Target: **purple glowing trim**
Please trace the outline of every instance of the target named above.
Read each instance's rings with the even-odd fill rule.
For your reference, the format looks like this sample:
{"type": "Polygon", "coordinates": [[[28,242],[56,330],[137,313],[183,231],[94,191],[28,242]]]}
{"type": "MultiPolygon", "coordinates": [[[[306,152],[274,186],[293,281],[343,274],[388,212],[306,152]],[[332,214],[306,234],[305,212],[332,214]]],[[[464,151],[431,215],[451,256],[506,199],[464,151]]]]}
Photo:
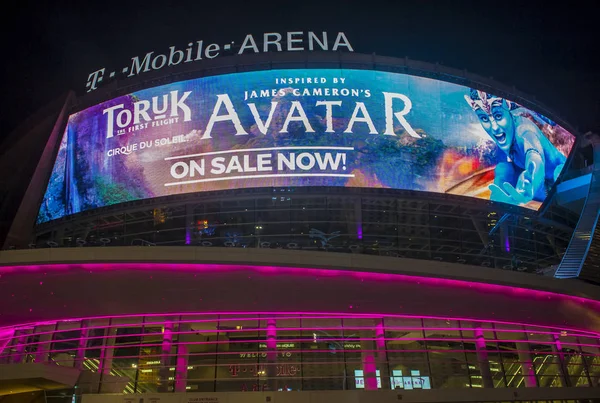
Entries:
{"type": "MultiPolygon", "coordinates": [[[[302,268],[274,266],[262,266],[177,263],[80,263],[75,264],[57,264],[14,266],[0,266],[0,273],[31,272],[58,270],[81,270],[90,271],[123,270],[215,272],[229,271],[252,270],[264,275],[302,275],[308,277],[348,277],[363,281],[365,280],[387,282],[395,281],[433,287],[445,287],[463,289],[472,289],[486,293],[498,293],[510,297],[526,297],[539,300],[544,299],[550,300],[557,299],[588,305],[600,313],[600,301],[571,295],[512,286],[453,279],[373,272],[363,272],[346,270],[330,269],[302,268]]],[[[314,314],[314,312],[281,312],[289,314],[314,314]]],[[[190,313],[175,313],[170,315],[186,315],[190,313]]],[[[244,314],[244,312],[231,312],[235,314],[244,314]]],[[[476,319],[462,318],[462,320],[478,320],[476,319]]],[[[214,314],[227,314],[222,312],[214,312],[214,314]]],[[[126,315],[129,316],[149,316],[145,315],[126,315]]],[[[155,314],[155,316],[163,316],[166,314],[155,314]]],[[[109,318],[100,316],[95,319],[109,318]]],[[[490,320],[489,323],[499,323],[490,320]]],[[[274,315],[278,312],[270,312],[274,315]]]]}
{"type": "MultiPolygon", "coordinates": [[[[483,323],[518,326],[525,326],[531,328],[551,329],[557,330],[546,332],[549,334],[554,334],[558,331],[565,331],[569,333],[585,337],[589,336],[594,337],[600,337],[600,333],[592,331],[573,328],[552,326],[547,326],[536,324],[530,324],[523,322],[513,322],[496,320],[459,317],[411,315],[399,315],[383,313],[379,314],[374,313],[366,314],[359,313],[355,314],[339,313],[323,313],[323,315],[334,315],[325,317],[323,319],[340,318],[384,318],[407,319],[442,320],[459,321],[467,321],[483,323]]],[[[32,328],[39,326],[50,325],[54,325],[58,322],[73,322],[85,320],[112,319],[116,319],[132,317],[138,318],[152,316],[189,316],[203,315],[203,312],[183,312],[179,313],[151,313],[108,316],[98,316],[40,321],[8,326],[0,328],[0,332],[7,329],[13,329],[18,330],[32,328]]],[[[311,312],[252,312],[254,314],[267,315],[293,314],[298,315],[319,315],[319,313],[311,312]]],[[[142,325],[141,321],[140,323],[128,323],[109,326],[102,326],[97,328],[114,328],[125,327],[135,325],[142,325]]],[[[219,315],[244,315],[251,312],[220,312],[219,315]]],[[[461,328],[431,328],[423,327],[424,330],[434,329],[441,330],[465,330],[461,328]]],[[[57,332],[55,331],[41,332],[35,334],[52,334],[57,332]]],[[[507,332],[512,331],[511,329],[499,329],[498,332],[507,332]]],[[[250,318],[242,317],[237,320],[247,320],[250,318]]],[[[532,329],[523,330],[532,333],[532,329]]],[[[491,331],[491,329],[486,329],[486,331],[491,331]]],[[[210,315],[214,313],[206,313],[210,315]]]]}
{"type": "MultiPolygon", "coordinates": [[[[264,339],[256,340],[250,339],[242,341],[223,341],[201,342],[197,341],[183,342],[173,342],[172,346],[216,345],[230,345],[240,343],[265,343],[264,339]]],[[[433,338],[429,337],[411,338],[389,338],[385,337],[384,341],[434,341],[471,342],[475,339],[469,337],[461,338],[433,338]]],[[[556,340],[550,341],[530,340],[520,339],[516,340],[490,339],[484,339],[496,343],[514,343],[517,345],[525,344],[534,342],[537,345],[560,346],[556,340]]],[[[359,338],[347,339],[329,338],[325,341],[332,342],[344,342],[349,343],[363,341],[379,341],[372,338],[359,338]]],[[[276,339],[280,343],[309,343],[314,340],[310,338],[308,339],[276,339]]],[[[56,340],[41,343],[37,342],[18,344],[11,346],[14,348],[21,346],[34,346],[44,344],[56,343],[56,340]]],[[[597,344],[571,343],[567,344],[571,346],[592,347],[598,348],[597,344]]],[[[70,352],[74,348],[66,348],[64,349],[55,349],[47,350],[54,353],[63,352],[70,352]]],[[[144,347],[159,347],[163,345],[160,341],[155,343],[145,343],[144,347]]],[[[371,351],[368,349],[351,349],[343,348],[344,351],[350,352],[371,351]]],[[[83,351],[97,349],[97,346],[76,348],[83,351]]],[[[290,352],[299,352],[304,351],[301,347],[296,349],[285,349],[290,352]]],[[[430,347],[428,351],[455,351],[446,349],[436,349],[430,347]]],[[[111,345],[104,348],[109,349],[118,349],[124,346],[119,346],[111,345]]],[[[208,353],[194,353],[189,355],[210,355],[215,353],[210,352],[208,353]]],[[[312,352],[327,352],[328,350],[309,349],[312,352]]],[[[218,352],[223,355],[240,353],[238,352],[218,352]]],[[[397,350],[388,348],[387,352],[400,351],[408,351],[406,350],[397,350]]],[[[154,356],[161,356],[161,353],[147,355],[147,357],[154,356]]],[[[464,349],[456,351],[473,351],[475,350],[464,349]]],[[[126,337],[134,337],[137,336],[133,334],[126,337]]],[[[100,337],[103,339],[107,339],[111,337],[100,337]]],[[[66,342],[70,340],[62,340],[59,342],[66,342]]],[[[70,341],[81,340],[79,339],[74,339],[70,341]]],[[[6,343],[11,340],[7,338],[6,343]]],[[[166,354],[174,356],[176,354],[166,354]]],[[[262,350],[259,352],[267,352],[262,350]]],[[[123,356],[120,358],[127,358],[123,356]]]]}
{"type": "MultiPolygon", "coordinates": [[[[115,263],[86,263],[82,264],[58,264],[0,267],[0,272],[33,272],[57,270],[76,270],[95,271],[118,270],[168,271],[172,270],[198,272],[214,272],[252,270],[261,274],[274,276],[299,275],[310,277],[328,277],[351,278],[361,281],[371,281],[411,283],[429,287],[448,287],[462,289],[469,289],[486,294],[495,293],[510,297],[527,298],[541,300],[557,300],[561,302],[581,304],[600,313],[600,301],[565,294],[501,285],[458,280],[383,273],[346,271],[333,269],[295,268],[272,266],[254,266],[209,264],[115,263]]],[[[114,319],[152,317],[167,317],[201,315],[207,318],[203,320],[192,320],[188,322],[206,322],[216,320],[218,315],[219,320],[264,320],[268,318],[257,315],[276,315],[278,319],[298,319],[290,315],[302,315],[302,319],[355,318],[392,318],[446,320],[455,320],[516,326],[526,326],[530,328],[576,332],[583,336],[599,337],[599,333],[579,329],[486,319],[458,317],[384,314],[374,313],[284,312],[241,312],[198,312],[133,314],[117,316],[100,316],[41,321],[0,328],[0,332],[10,329],[19,329],[44,325],[53,325],[59,322],[65,323],[96,319],[114,319]],[[236,315],[239,317],[229,318],[225,315],[236,315]]],[[[136,325],[136,323],[125,323],[121,324],[113,324],[109,327],[122,327],[136,325]]],[[[508,329],[501,329],[497,331],[511,331],[508,329]]],[[[144,325],[150,325],[147,321],[144,325]]]]}
{"type": "MultiPolygon", "coordinates": [[[[328,339],[328,341],[341,341],[346,342],[369,341],[373,341],[377,342],[385,340],[420,341],[426,340],[433,341],[437,340],[462,342],[472,340],[471,336],[457,338],[453,337],[449,338],[438,338],[425,336],[414,338],[395,338],[391,337],[385,338],[384,333],[385,329],[390,330],[394,330],[391,328],[384,328],[380,319],[383,317],[407,317],[414,320],[415,316],[395,315],[340,314],[335,316],[331,314],[320,315],[316,314],[312,314],[314,318],[333,317],[341,319],[346,318],[361,318],[378,319],[378,323],[375,329],[376,333],[376,337],[360,337],[349,339],[345,338],[341,339],[336,338],[328,339]]],[[[162,346],[162,354],[156,354],[146,357],[148,358],[152,357],[161,358],[161,362],[167,357],[171,357],[174,355],[169,352],[171,346],[178,346],[184,349],[187,345],[208,344],[227,344],[236,343],[232,341],[192,342],[172,342],[173,336],[177,334],[189,334],[197,331],[174,332],[171,328],[174,318],[155,323],[163,325],[165,338],[162,343],[145,344],[146,347],[153,346],[158,347],[162,346]],[[168,339],[168,348],[165,348],[165,339],[168,339]]],[[[267,328],[261,327],[239,330],[240,332],[249,331],[265,330],[274,343],[276,331],[295,330],[307,331],[314,328],[306,328],[288,327],[276,328],[276,321],[282,317],[276,316],[258,318],[254,319],[267,320],[267,328]],[[268,327],[271,322],[271,328],[268,327]]],[[[73,331],[78,330],[82,331],[81,338],[65,339],[61,339],[61,342],[80,340],[78,349],[80,355],[84,356],[87,350],[95,349],[95,346],[87,347],[83,347],[82,341],[87,341],[91,339],[109,339],[116,336],[116,334],[93,337],[88,337],[85,333],[94,327],[82,327],[78,328],[63,329],[66,331],[73,331]]],[[[520,332],[525,332],[534,334],[539,334],[552,335],[553,341],[543,340],[533,340],[536,344],[553,345],[563,354],[559,333],[555,331],[549,332],[530,329],[521,329],[520,332]]],[[[476,340],[480,337],[484,337],[486,331],[490,331],[493,329],[477,327],[472,328],[446,327],[410,327],[419,330],[435,330],[456,331],[460,330],[465,331],[472,330],[476,340]]],[[[18,347],[47,344],[56,342],[50,339],[42,341],[29,343],[19,343],[12,346],[17,350],[15,354],[11,354],[5,357],[21,356],[23,350],[18,347]]],[[[11,338],[15,329],[19,327],[18,325],[8,328],[0,329],[0,333],[5,339],[0,338],[0,341],[5,341],[5,345],[11,338]]],[[[511,340],[497,339],[495,338],[490,341],[497,342],[512,342],[518,345],[530,343],[532,341],[525,339],[511,340]]],[[[256,313],[246,313],[239,317],[227,317],[225,321],[242,320],[249,320],[248,315],[256,315],[256,313]]],[[[348,353],[375,353],[379,350],[371,349],[348,350],[342,349],[348,353]]],[[[71,351],[73,349],[44,349],[41,354],[45,354],[71,351]]],[[[304,339],[287,339],[283,338],[276,341],[281,342],[310,342],[312,338],[304,339]]],[[[420,349],[418,350],[388,350],[390,353],[395,351],[404,353],[411,352],[439,351],[437,350],[420,349]]],[[[344,330],[357,330],[364,329],[375,330],[370,327],[352,326],[354,327],[343,327],[344,330]]],[[[59,329],[51,332],[30,333],[27,337],[55,333],[60,333],[59,329]]],[[[567,345],[597,347],[596,344],[588,345],[590,344],[568,342],[567,345]]],[[[108,344],[105,348],[109,355],[111,351],[120,347],[108,344]]],[[[464,349],[460,350],[443,350],[447,352],[454,352],[477,351],[475,350],[464,349]]],[[[240,352],[219,352],[218,355],[235,355],[240,352]]],[[[159,333],[142,333],[137,336],[150,336],[159,333]]],[[[480,349],[484,347],[482,339],[480,344],[476,342],[476,346],[480,349]]],[[[545,327],[537,325],[532,325],[538,328],[557,329],[553,327],[545,327]]],[[[311,352],[327,352],[330,350],[311,350],[311,352]]],[[[291,349],[290,352],[301,352],[304,350],[291,349]]],[[[152,314],[151,316],[166,316],[162,314],[152,314]]],[[[227,332],[233,332],[238,331],[233,329],[228,329],[227,332]]],[[[517,350],[520,351],[528,354],[529,350],[517,350]]],[[[71,319],[64,322],[69,323],[76,321],[71,319]]],[[[408,329],[403,327],[392,327],[396,329],[408,329]]],[[[193,353],[192,356],[201,355],[203,353],[193,353]]],[[[593,334],[597,337],[600,335],[592,332],[585,332],[593,334]]],[[[131,325],[139,325],[142,323],[131,323],[131,325]]],[[[145,325],[151,324],[155,322],[146,322],[145,325]]],[[[517,330],[510,329],[506,329],[508,332],[517,330]]],[[[193,322],[203,322],[205,321],[193,320],[193,322]]],[[[54,325],[60,321],[50,322],[54,325]]],[[[264,340],[257,340],[253,342],[263,342],[264,340]]],[[[218,315],[223,319],[224,314],[218,315]]],[[[570,336],[577,335],[571,332],[570,336]]],[[[127,336],[136,336],[132,333],[127,336]]],[[[247,342],[251,340],[239,341],[242,342],[247,342]]],[[[214,353],[207,353],[206,354],[211,355],[214,353]]],[[[104,328],[107,326],[97,327],[104,328]]],[[[292,317],[296,319],[299,317],[292,317]]],[[[117,316],[115,318],[121,318],[117,316]]]]}
{"type": "MultiPolygon", "coordinates": [[[[475,331],[479,328],[431,327],[395,328],[386,326],[385,331],[403,330],[424,331],[475,331]]],[[[445,338],[425,337],[399,338],[385,337],[385,340],[417,341],[426,339],[432,341],[459,341],[470,340],[470,337],[445,338]]],[[[524,330],[511,329],[506,332],[530,333],[528,334],[558,336],[561,331],[541,331],[530,329],[524,330]]],[[[342,328],[305,328],[277,327],[277,332],[294,331],[302,331],[311,332],[315,330],[342,330],[342,328]]],[[[247,328],[240,330],[234,329],[222,330],[215,329],[213,333],[225,333],[248,332],[265,331],[265,328],[247,328]]],[[[194,344],[228,344],[235,343],[239,341],[223,341],[197,342],[174,342],[178,345],[194,344]]],[[[345,341],[370,340],[377,341],[381,340],[377,336],[372,338],[328,338],[329,341],[345,341]]],[[[117,338],[122,336],[116,334],[100,336],[86,336],[85,340],[91,340],[117,338]]],[[[12,337],[12,331],[21,329],[18,325],[13,328],[7,328],[8,339],[3,337],[0,331],[0,342],[4,341],[8,342],[12,337]]],[[[279,338],[276,342],[311,342],[313,338],[301,339],[293,339],[279,338]]],[[[162,333],[128,333],[127,337],[146,337],[154,335],[162,335],[162,333]]],[[[528,341],[523,339],[504,339],[494,338],[498,342],[524,343],[528,341]]],[[[74,328],[63,331],[71,331],[112,328],[112,326],[104,326],[100,327],[74,328]]],[[[54,343],[55,339],[26,343],[26,345],[41,345],[54,343]]],[[[197,330],[192,331],[169,331],[173,335],[180,335],[196,334],[197,330]]],[[[39,332],[27,334],[29,337],[58,333],[62,331],[52,331],[48,332],[39,332]]],[[[593,334],[581,334],[572,331],[568,335],[573,337],[580,336],[586,337],[597,336],[593,334]]],[[[371,330],[373,328],[353,327],[344,327],[343,331],[364,329],[371,330]]],[[[554,345],[555,341],[535,340],[536,344],[543,344],[554,345]]],[[[60,339],[62,343],[77,341],[82,338],[60,339]]],[[[593,347],[598,346],[582,343],[567,343],[573,345],[593,347]]],[[[251,340],[243,339],[240,343],[251,342],[261,342],[264,340],[251,340]]],[[[149,346],[158,346],[161,344],[145,344],[149,346]]],[[[202,329],[204,331],[213,331],[213,329],[202,329]]],[[[90,347],[81,349],[94,349],[97,347],[90,347]]],[[[484,328],[483,332],[490,331],[484,328]]],[[[63,351],[70,351],[70,348],[63,351]]]]}
{"type": "MultiPolygon", "coordinates": [[[[516,326],[525,326],[529,329],[496,329],[497,332],[526,332],[540,334],[554,334],[565,331],[571,335],[587,337],[600,337],[600,332],[572,328],[549,326],[496,320],[464,318],[408,315],[347,313],[322,313],[306,312],[222,312],[218,313],[206,313],[206,315],[241,315],[242,317],[234,317],[227,320],[253,320],[242,315],[275,315],[277,319],[291,319],[287,316],[282,318],[276,315],[302,315],[301,319],[306,319],[306,315],[313,319],[350,318],[377,318],[414,319],[437,320],[465,321],[516,326]],[[539,331],[531,328],[547,329],[545,331],[539,331]],[[555,331],[546,331],[550,329],[555,331]]],[[[86,320],[134,318],[161,316],[190,316],[205,315],[203,312],[185,312],[181,313],[155,313],[109,316],[98,316],[79,318],[60,319],[51,321],[30,322],[25,324],[13,325],[0,328],[0,332],[33,328],[38,326],[49,325],[54,325],[59,322],[74,322],[86,320]]],[[[438,327],[394,327],[389,330],[400,329],[405,330],[409,329],[422,330],[446,330],[450,331],[467,330],[475,330],[470,328],[438,327]]],[[[87,329],[104,328],[115,328],[144,324],[140,323],[129,323],[107,326],[91,327],[87,329]]],[[[104,336],[90,337],[88,339],[99,338],[109,338],[114,336],[108,335],[104,336]]],[[[57,331],[35,333],[36,335],[57,333],[57,331]]],[[[307,330],[307,328],[285,328],[289,329],[296,329],[307,330]]],[[[188,322],[205,322],[201,320],[193,320],[188,322]]],[[[264,320],[268,318],[254,318],[254,320],[264,320]]],[[[173,332],[184,334],[194,332],[173,332]]],[[[151,335],[157,333],[146,333],[142,335],[151,335]]],[[[492,329],[485,328],[484,331],[492,331],[492,329]]],[[[76,329],[66,329],[63,331],[78,330],[76,329]]],[[[331,328],[337,330],[342,328],[331,328]]],[[[186,322],[183,318],[181,322],[186,322]]],[[[46,343],[46,341],[36,343],[46,343]]],[[[232,333],[233,329],[228,331],[232,333]]]]}

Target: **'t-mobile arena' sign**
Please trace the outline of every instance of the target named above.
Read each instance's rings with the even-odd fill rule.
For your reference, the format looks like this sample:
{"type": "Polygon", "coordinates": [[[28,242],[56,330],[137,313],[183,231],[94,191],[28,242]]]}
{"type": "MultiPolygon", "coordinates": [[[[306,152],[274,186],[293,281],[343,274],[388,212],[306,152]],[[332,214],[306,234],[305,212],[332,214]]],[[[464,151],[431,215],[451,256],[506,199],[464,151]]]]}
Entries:
{"type": "MultiPolygon", "coordinates": [[[[108,73],[109,79],[120,73],[128,78],[147,72],[159,70],[165,67],[170,67],[185,63],[195,62],[207,59],[213,59],[224,54],[238,54],[279,52],[308,51],[320,50],[325,51],[333,51],[344,50],[350,52],[354,51],[344,32],[339,32],[334,35],[329,35],[324,31],[320,33],[297,31],[293,31],[282,34],[273,32],[264,34],[257,39],[251,34],[246,35],[239,49],[235,46],[235,40],[223,45],[215,43],[206,44],[203,40],[188,43],[186,49],[178,49],[174,46],[170,46],[168,51],[164,53],[147,52],[143,57],[135,56],[131,58],[131,64],[118,71],[112,71],[108,73]]],[[[102,68],[89,74],[86,86],[88,92],[95,90],[105,78],[106,68],[102,68]]]]}

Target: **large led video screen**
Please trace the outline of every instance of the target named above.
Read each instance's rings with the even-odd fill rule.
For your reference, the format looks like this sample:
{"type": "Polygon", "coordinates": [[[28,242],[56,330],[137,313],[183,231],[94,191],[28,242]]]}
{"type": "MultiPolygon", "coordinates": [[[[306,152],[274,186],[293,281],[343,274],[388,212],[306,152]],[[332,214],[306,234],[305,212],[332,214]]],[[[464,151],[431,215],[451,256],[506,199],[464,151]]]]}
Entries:
{"type": "Polygon", "coordinates": [[[119,97],[73,114],[69,118],[38,218],[38,224],[87,210],[130,201],[186,193],[257,187],[333,186],[404,189],[470,196],[538,209],[562,171],[575,137],[553,121],[508,99],[478,90],[438,80],[396,73],[362,70],[332,69],[294,69],[249,72],[200,78],[143,90],[119,97]]]}

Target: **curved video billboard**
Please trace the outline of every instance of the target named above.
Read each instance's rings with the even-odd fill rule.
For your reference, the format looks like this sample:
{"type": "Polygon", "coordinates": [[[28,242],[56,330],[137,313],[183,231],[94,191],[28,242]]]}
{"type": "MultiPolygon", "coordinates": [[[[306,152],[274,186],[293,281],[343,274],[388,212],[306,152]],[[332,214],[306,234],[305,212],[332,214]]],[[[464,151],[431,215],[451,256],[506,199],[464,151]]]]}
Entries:
{"type": "Polygon", "coordinates": [[[255,187],[286,186],[332,186],[392,188],[455,194],[493,200],[538,209],[562,170],[574,142],[574,136],[549,119],[510,100],[463,86],[427,78],[379,71],[335,69],[304,69],[257,71],[200,78],[142,90],[91,107],[70,116],[38,217],[40,223],[83,211],[134,200],[194,192],[255,187]]]}

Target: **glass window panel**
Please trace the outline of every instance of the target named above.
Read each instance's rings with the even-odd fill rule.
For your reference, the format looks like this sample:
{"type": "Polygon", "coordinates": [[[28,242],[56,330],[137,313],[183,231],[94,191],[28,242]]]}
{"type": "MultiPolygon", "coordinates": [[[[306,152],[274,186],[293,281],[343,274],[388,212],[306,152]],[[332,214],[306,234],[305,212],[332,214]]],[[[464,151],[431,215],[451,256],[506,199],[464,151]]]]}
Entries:
{"type": "Polygon", "coordinates": [[[302,390],[302,369],[301,365],[302,353],[301,345],[302,337],[299,318],[289,318],[285,316],[276,316],[266,319],[260,319],[260,339],[259,348],[261,353],[258,358],[260,376],[267,385],[267,390],[281,391],[302,390]]]}
{"type": "Polygon", "coordinates": [[[537,381],[533,364],[533,358],[530,352],[525,333],[522,328],[513,326],[501,325],[496,325],[496,337],[501,360],[505,375],[506,383],[507,387],[514,388],[524,387],[528,386],[533,387],[537,385],[537,381]]]}
{"type": "Polygon", "coordinates": [[[77,352],[82,334],[81,328],[76,330],[66,331],[58,331],[54,333],[52,346],[49,354],[50,362],[63,366],[73,367],[75,363],[77,352]]]}
{"type": "Polygon", "coordinates": [[[217,350],[216,381],[216,391],[233,391],[256,390],[258,384],[263,389],[264,375],[259,365],[259,356],[266,353],[260,351],[259,344],[265,342],[261,337],[257,315],[242,315],[234,317],[222,317],[219,322],[219,340],[217,350]]]}
{"type": "Polygon", "coordinates": [[[156,317],[146,318],[143,328],[143,334],[140,344],[140,355],[138,367],[138,375],[137,386],[138,390],[142,390],[146,393],[157,392],[168,392],[173,390],[174,384],[174,373],[176,357],[176,344],[178,340],[178,323],[171,318],[156,317]]]}
{"type": "Polygon", "coordinates": [[[473,387],[486,387],[491,384],[494,387],[503,387],[506,385],[498,345],[495,340],[495,334],[491,324],[465,321],[461,321],[462,333],[464,340],[466,354],[471,383],[473,387]]]}
{"type": "Polygon", "coordinates": [[[458,326],[458,322],[453,320],[444,320],[424,319],[425,333],[431,371],[433,388],[458,388],[471,386],[468,367],[466,360],[464,343],[458,326]]]}
{"type": "MultiPolygon", "coordinates": [[[[354,377],[354,385],[349,385],[351,389],[357,388],[374,389],[389,388],[389,374],[387,362],[381,359],[378,350],[377,336],[378,332],[382,332],[382,322],[380,318],[343,318],[344,343],[353,344],[355,348],[349,349],[345,349],[345,353],[347,372],[354,377]]],[[[382,346],[382,356],[385,356],[385,345],[382,346]]]]}
{"type": "Polygon", "coordinates": [[[564,370],[567,383],[567,386],[578,387],[582,387],[589,386],[589,379],[587,369],[578,339],[576,336],[570,335],[565,331],[560,332],[560,344],[561,352],[560,356],[564,363],[564,370]]]}
{"type": "MultiPolygon", "coordinates": [[[[429,368],[427,356],[427,352],[424,339],[423,327],[421,319],[405,318],[385,318],[385,336],[387,351],[387,356],[389,369],[391,377],[390,388],[395,389],[405,389],[404,376],[411,374],[414,371],[418,371],[421,377],[425,377],[429,378],[429,368]]],[[[406,384],[409,388],[413,387],[412,377],[406,384]]]]}
{"type": "Polygon", "coordinates": [[[598,340],[590,337],[579,336],[579,340],[583,356],[589,375],[591,386],[596,387],[600,386],[600,345],[598,344],[598,340]]]}
{"type": "Polygon", "coordinates": [[[352,382],[344,364],[344,359],[347,349],[346,344],[354,344],[345,340],[342,328],[342,322],[340,318],[322,318],[302,317],[301,351],[302,357],[302,390],[342,390],[351,388],[348,382],[352,382]]]}
{"type": "Polygon", "coordinates": [[[215,390],[215,383],[218,343],[219,339],[218,330],[219,323],[216,316],[203,315],[196,317],[185,317],[180,328],[178,355],[184,358],[179,366],[185,366],[188,390],[194,392],[210,392],[215,390]]]}
{"type": "Polygon", "coordinates": [[[532,354],[533,362],[540,387],[557,387],[564,386],[560,361],[560,357],[556,348],[556,344],[553,339],[553,335],[537,329],[527,329],[527,336],[532,354]]]}
{"type": "Polygon", "coordinates": [[[56,324],[48,324],[46,325],[36,326],[32,335],[28,338],[26,350],[26,362],[48,362],[52,339],[56,326],[56,324]]]}
{"type": "MultiPolygon", "coordinates": [[[[138,372],[140,345],[142,337],[142,317],[132,317],[130,318],[116,318],[112,321],[111,326],[115,330],[109,333],[109,336],[114,335],[113,357],[111,365],[111,374],[118,374],[129,379],[126,389],[132,389],[137,392],[136,383],[138,372]]],[[[149,369],[144,368],[145,372],[141,373],[144,376],[148,376],[149,369]]]]}
{"type": "Polygon", "coordinates": [[[8,349],[7,363],[21,363],[27,361],[27,351],[29,347],[28,343],[34,338],[31,335],[34,329],[32,328],[25,328],[16,330],[10,345],[10,349],[8,349]]]}

